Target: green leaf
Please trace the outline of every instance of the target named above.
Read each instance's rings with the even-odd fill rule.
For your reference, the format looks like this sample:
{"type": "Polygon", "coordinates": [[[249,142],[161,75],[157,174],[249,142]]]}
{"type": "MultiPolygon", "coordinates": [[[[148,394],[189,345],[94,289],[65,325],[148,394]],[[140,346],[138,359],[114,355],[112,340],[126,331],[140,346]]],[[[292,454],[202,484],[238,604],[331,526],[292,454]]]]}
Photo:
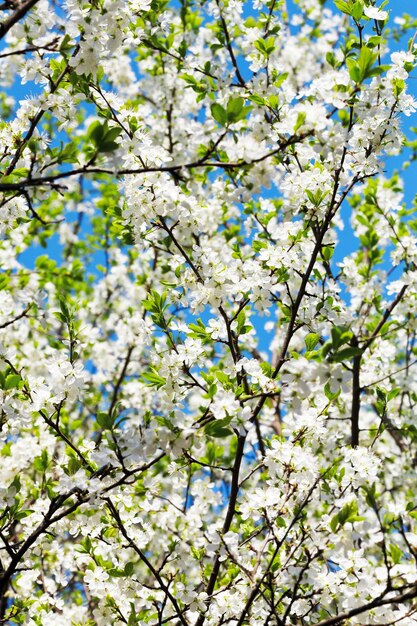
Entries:
{"type": "Polygon", "coordinates": [[[382,67],[378,66],[374,67],[373,66],[378,57],[378,54],[373,52],[372,48],[365,45],[364,44],[360,50],[358,59],[356,60],[349,58],[346,61],[349,71],[350,77],[355,83],[359,84],[364,80],[380,74],[386,70],[382,67]]]}
{"type": "Polygon", "coordinates": [[[153,368],[148,372],[142,374],[142,378],[146,383],[149,387],[156,386],[158,389],[162,387],[166,384],[166,379],[160,376],[157,371],[153,368]]]}
{"type": "Polygon", "coordinates": [[[342,345],[349,342],[353,338],[353,334],[347,327],[337,326],[333,326],[331,329],[332,347],[335,351],[342,345]]]}
{"type": "Polygon", "coordinates": [[[271,365],[271,364],[265,361],[264,361],[260,363],[260,364],[262,371],[266,376],[272,379],[274,376],[274,369],[271,365]]]}
{"type": "Polygon", "coordinates": [[[105,125],[101,123],[101,122],[97,120],[90,125],[87,132],[87,136],[94,144],[98,146],[103,139],[105,134],[105,125]]]}
{"type": "Polygon", "coordinates": [[[105,153],[112,152],[119,148],[119,146],[116,142],[104,140],[99,146],[99,151],[105,153]]]}
{"type": "Polygon", "coordinates": [[[231,381],[230,382],[230,378],[227,374],[220,370],[217,370],[215,373],[216,378],[224,385],[229,385],[231,381]]]}
{"type": "Polygon", "coordinates": [[[363,485],[362,488],[365,492],[366,496],[365,498],[366,502],[373,510],[377,510],[377,499],[378,495],[376,491],[376,484],[374,483],[371,485],[363,485]]]}
{"type": "Polygon", "coordinates": [[[227,113],[225,109],[219,104],[214,102],[211,106],[211,112],[213,117],[221,126],[225,126],[227,122],[227,113]]]}
{"type": "Polygon", "coordinates": [[[310,333],[305,337],[304,341],[306,346],[307,351],[312,351],[319,342],[320,338],[318,334],[314,333],[310,333]]]}
{"type": "Polygon", "coordinates": [[[105,430],[110,430],[113,428],[114,424],[114,418],[106,412],[98,412],[96,418],[97,423],[100,427],[101,428],[105,430]]]}
{"type": "Polygon", "coordinates": [[[243,309],[238,315],[236,318],[237,324],[237,335],[244,334],[246,333],[242,332],[246,327],[245,328],[246,317],[245,312],[243,309]]]}
{"type": "Polygon", "coordinates": [[[322,256],[325,261],[329,261],[333,256],[334,252],[334,247],[330,246],[324,246],[321,251],[322,256]]]}
{"type": "Polygon", "coordinates": [[[377,386],[376,389],[377,397],[382,401],[386,402],[387,396],[387,392],[383,389],[382,388],[377,386]]]}
{"type": "Polygon", "coordinates": [[[188,327],[192,332],[187,334],[189,337],[198,338],[206,342],[211,341],[211,336],[207,331],[205,325],[199,317],[196,324],[190,323],[188,327]]]}
{"type": "Polygon", "coordinates": [[[205,433],[210,436],[216,438],[222,438],[227,437],[233,435],[233,431],[227,427],[230,423],[232,417],[226,417],[226,418],[215,420],[206,425],[204,429],[205,433]]]}
{"type": "Polygon", "coordinates": [[[105,141],[113,141],[122,133],[122,129],[121,128],[117,126],[118,127],[113,127],[109,129],[105,135],[105,141]]]}
{"type": "Polygon", "coordinates": [[[88,129],[87,136],[95,146],[98,152],[111,152],[117,149],[119,146],[114,140],[121,134],[122,130],[120,127],[113,127],[109,129],[107,120],[103,123],[97,121],[93,122],[88,129]]]}
{"type": "Polygon", "coordinates": [[[296,133],[301,127],[304,123],[306,118],[306,113],[304,112],[299,112],[297,116],[297,119],[294,128],[294,133],[296,133]]]}
{"type": "Polygon", "coordinates": [[[67,472],[69,476],[71,476],[75,475],[80,468],[81,466],[81,461],[75,457],[71,457],[69,460],[67,467],[67,472]]]}
{"type": "Polygon", "coordinates": [[[401,389],[399,388],[393,388],[387,395],[387,400],[388,402],[398,396],[401,391],[401,389]]]}
{"type": "Polygon", "coordinates": [[[358,22],[360,21],[363,15],[363,13],[364,7],[362,1],[358,1],[353,4],[353,5],[351,9],[351,14],[354,20],[358,22]]]}
{"type": "Polygon", "coordinates": [[[5,390],[9,390],[14,388],[18,388],[19,385],[22,380],[21,376],[18,374],[11,374],[7,376],[5,380],[4,387],[5,390]]]}
{"type": "Polygon", "coordinates": [[[167,296],[167,292],[165,291],[161,294],[154,290],[151,290],[146,300],[144,300],[142,304],[145,309],[151,313],[151,317],[154,323],[158,326],[163,329],[167,329],[168,324],[165,318],[165,313],[168,307],[166,302],[167,296]]]}
{"type": "Polygon", "coordinates": [[[376,389],[377,399],[376,404],[375,402],[375,407],[378,414],[381,418],[385,416],[387,411],[387,392],[378,386],[376,389]]]}
{"type": "Polygon", "coordinates": [[[110,568],[107,573],[110,575],[108,576],[119,578],[125,577],[126,574],[125,573],[124,569],[116,568],[110,568]]]}
{"type": "Polygon", "coordinates": [[[340,395],[341,391],[339,388],[336,392],[332,392],[331,389],[330,384],[328,381],[325,385],[324,390],[324,392],[326,396],[329,401],[333,401],[335,399],[340,395]]]}
{"type": "Polygon", "coordinates": [[[262,97],[256,94],[253,94],[249,96],[249,100],[260,106],[264,106],[265,104],[265,99],[262,97]]]}
{"type": "Polygon", "coordinates": [[[61,42],[59,47],[59,51],[64,55],[67,53],[74,47],[74,43],[70,43],[71,41],[71,37],[67,34],[66,33],[61,42]]]}
{"type": "Polygon", "coordinates": [[[88,535],[82,539],[81,540],[79,544],[79,547],[76,547],[77,552],[81,553],[90,554],[92,551],[92,543],[91,539],[88,535]]]}
{"type": "Polygon", "coordinates": [[[238,116],[242,110],[244,106],[244,100],[242,97],[230,98],[227,104],[227,110],[226,108],[227,117],[230,121],[234,116],[238,116]]]}
{"type": "Polygon", "coordinates": [[[403,551],[395,544],[391,543],[388,547],[388,552],[394,564],[399,564],[401,561],[403,557],[403,551]]]}
{"type": "Polygon", "coordinates": [[[25,518],[31,515],[34,511],[35,510],[27,509],[23,509],[19,511],[13,516],[15,520],[20,520],[25,518]]]}
{"type": "Polygon", "coordinates": [[[353,81],[357,84],[361,82],[361,72],[355,60],[351,59],[347,59],[346,63],[349,70],[349,75],[352,81],[353,81]]]}
{"type": "Polygon", "coordinates": [[[337,67],[338,63],[335,55],[334,52],[330,51],[326,53],[326,61],[333,67],[337,67]]]}
{"type": "Polygon", "coordinates": [[[364,75],[368,69],[373,62],[378,56],[372,51],[373,50],[364,44],[360,50],[358,61],[358,65],[364,75]]]}
{"type": "Polygon", "coordinates": [[[350,0],[334,0],[334,3],[336,7],[344,13],[348,15],[352,15],[352,6],[350,0]]]}
{"type": "Polygon", "coordinates": [[[266,40],[261,38],[255,41],[254,44],[255,48],[264,56],[269,57],[275,49],[275,38],[271,36],[266,39],[266,40]]]}
{"type": "Polygon", "coordinates": [[[39,457],[38,455],[34,460],[34,468],[38,471],[42,473],[44,473],[48,467],[49,463],[48,456],[48,452],[44,449],[39,457]]]}
{"type": "Polygon", "coordinates": [[[130,603],[131,609],[131,610],[130,614],[128,618],[127,626],[138,626],[139,622],[139,619],[133,602],[130,603]]]}
{"type": "Polygon", "coordinates": [[[358,506],[356,501],[351,501],[353,502],[346,503],[340,511],[331,519],[330,526],[332,531],[335,532],[342,527],[347,523],[352,523],[359,521],[363,521],[364,518],[358,515],[358,506]]]}
{"type": "Polygon", "coordinates": [[[317,208],[320,206],[323,200],[326,196],[327,192],[320,189],[313,193],[312,191],[307,189],[306,194],[311,203],[317,208]]]}
{"type": "Polygon", "coordinates": [[[354,347],[349,347],[340,351],[333,355],[332,359],[336,362],[342,362],[346,360],[350,360],[355,357],[358,356],[362,355],[362,351],[360,348],[354,347]]]}
{"type": "Polygon", "coordinates": [[[244,100],[241,96],[236,98],[233,98],[228,101],[226,110],[227,118],[228,123],[235,123],[242,120],[246,118],[252,107],[244,107],[244,100]]]}

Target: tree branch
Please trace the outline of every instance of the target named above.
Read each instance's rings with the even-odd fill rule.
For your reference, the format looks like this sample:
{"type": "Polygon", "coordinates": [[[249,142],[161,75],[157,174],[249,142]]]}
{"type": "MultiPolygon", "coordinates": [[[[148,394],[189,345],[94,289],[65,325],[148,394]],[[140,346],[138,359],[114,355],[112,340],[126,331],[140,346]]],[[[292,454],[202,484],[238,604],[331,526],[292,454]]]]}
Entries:
{"type": "Polygon", "coordinates": [[[26,0],[26,2],[21,2],[16,10],[8,16],[8,17],[4,22],[0,23],[0,39],[2,39],[12,27],[26,15],[29,10],[37,4],[39,0],[26,0]]]}

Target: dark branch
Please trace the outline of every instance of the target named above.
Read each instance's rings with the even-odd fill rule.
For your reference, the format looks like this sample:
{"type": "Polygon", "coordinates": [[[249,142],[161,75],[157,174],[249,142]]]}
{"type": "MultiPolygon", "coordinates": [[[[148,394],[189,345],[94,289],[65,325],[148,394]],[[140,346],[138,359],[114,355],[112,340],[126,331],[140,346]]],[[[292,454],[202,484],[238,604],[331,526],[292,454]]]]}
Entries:
{"type": "Polygon", "coordinates": [[[13,26],[22,19],[31,8],[36,5],[39,0],[26,0],[26,2],[20,3],[15,11],[9,15],[9,16],[5,21],[0,24],[0,39],[2,39],[13,26]]]}

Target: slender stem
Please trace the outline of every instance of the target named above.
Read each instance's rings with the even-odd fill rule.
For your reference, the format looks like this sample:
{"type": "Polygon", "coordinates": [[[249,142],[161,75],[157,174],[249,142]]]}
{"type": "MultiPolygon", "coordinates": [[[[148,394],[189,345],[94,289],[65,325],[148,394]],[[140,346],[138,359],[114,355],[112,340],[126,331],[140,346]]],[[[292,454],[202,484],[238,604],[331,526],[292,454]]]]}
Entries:
{"type": "MultiPolygon", "coordinates": [[[[232,474],[231,489],[228,507],[222,529],[222,535],[228,532],[232,523],[236,508],[237,498],[239,490],[239,478],[241,463],[243,458],[246,436],[238,436],[237,449],[232,474]]],[[[211,573],[207,587],[206,592],[209,597],[207,604],[209,608],[211,601],[210,595],[211,596],[214,590],[219,573],[221,564],[219,555],[217,555],[211,573]]],[[[200,614],[195,626],[202,626],[205,620],[205,614],[200,614]]]]}
{"type": "Polygon", "coordinates": [[[110,498],[106,498],[109,509],[121,533],[128,543],[129,545],[136,553],[152,574],[158,583],[161,589],[169,599],[176,610],[178,618],[183,626],[188,626],[188,623],[184,616],[183,612],[176,599],[170,591],[168,586],[164,581],[158,570],[153,566],[145,554],[134,542],[130,537],[116,508],[110,498]]]}
{"type": "Polygon", "coordinates": [[[394,605],[417,597],[417,588],[414,586],[411,590],[389,598],[386,597],[388,590],[380,596],[369,602],[333,617],[321,621],[315,624],[317,626],[335,626],[342,623],[351,618],[366,612],[374,608],[389,605],[394,605]]]}
{"type": "MultiPolygon", "coordinates": [[[[243,168],[266,160],[280,153],[289,146],[302,141],[313,133],[310,132],[305,134],[291,137],[287,140],[281,142],[279,147],[265,154],[250,161],[224,162],[218,161],[211,162],[204,159],[175,165],[155,166],[121,169],[116,171],[102,167],[92,167],[86,166],[67,171],[61,171],[57,173],[42,177],[35,177],[12,183],[0,183],[0,191],[24,190],[27,187],[34,187],[53,183],[73,176],[93,174],[97,173],[106,174],[117,177],[129,175],[136,175],[157,172],[175,172],[184,169],[191,169],[203,167],[210,167],[228,170],[243,168]]],[[[28,139],[28,135],[24,138],[24,143],[28,139]]]]}
{"type": "Polygon", "coordinates": [[[360,431],[359,424],[360,402],[361,387],[360,386],[360,371],[362,355],[358,355],[353,358],[352,385],[352,395],[351,418],[351,443],[352,447],[357,447],[359,444],[359,435],[360,431]]]}

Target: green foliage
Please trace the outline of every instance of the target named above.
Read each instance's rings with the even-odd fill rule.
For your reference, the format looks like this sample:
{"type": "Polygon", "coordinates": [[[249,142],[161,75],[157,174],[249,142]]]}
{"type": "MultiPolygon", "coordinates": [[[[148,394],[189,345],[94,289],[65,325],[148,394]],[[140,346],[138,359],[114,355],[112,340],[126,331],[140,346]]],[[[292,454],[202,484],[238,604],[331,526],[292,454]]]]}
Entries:
{"type": "Polygon", "coordinates": [[[330,526],[333,532],[337,532],[347,523],[353,524],[357,522],[363,521],[365,518],[358,515],[358,504],[356,500],[346,503],[338,513],[331,518],[330,526]]]}
{"type": "Polygon", "coordinates": [[[241,97],[229,99],[227,104],[226,109],[218,103],[213,103],[211,106],[211,112],[214,119],[222,126],[227,126],[238,122],[245,119],[251,110],[251,106],[245,106],[245,100],[241,97]]]}
{"type": "Polygon", "coordinates": [[[103,124],[99,121],[95,121],[88,127],[87,136],[95,148],[97,153],[103,153],[112,152],[118,149],[119,145],[115,140],[122,133],[122,129],[119,127],[113,127],[109,128],[107,120],[103,124]]]}

